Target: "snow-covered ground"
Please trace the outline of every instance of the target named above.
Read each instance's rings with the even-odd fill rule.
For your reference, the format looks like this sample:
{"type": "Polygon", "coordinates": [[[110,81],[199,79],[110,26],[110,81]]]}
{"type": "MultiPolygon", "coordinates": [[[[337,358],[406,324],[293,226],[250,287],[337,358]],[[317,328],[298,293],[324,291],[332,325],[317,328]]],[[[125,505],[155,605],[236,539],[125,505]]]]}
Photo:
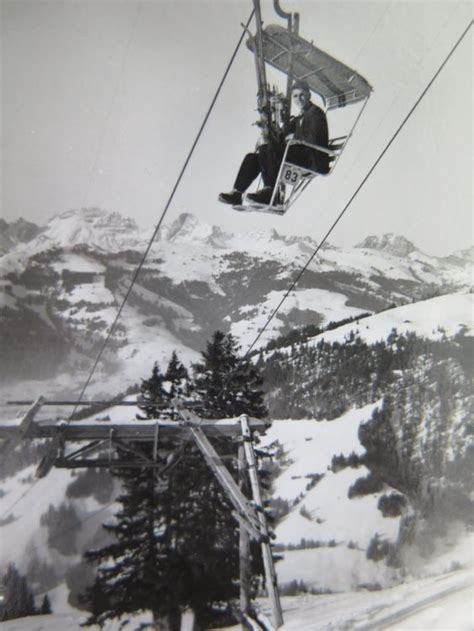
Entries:
{"type": "MultiPolygon", "coordinates": [[[[5,480],[0,485],[3,494],[0,500],[0,514],[5,520],[1,526],[0,537],[0,568],[5,568],[8,563],[14,562],[21,571],[25,572],[29,562],[33,556],[52,564],[59,573],[63,572],[74,563],[80,562],[80,554],[65,557],[49,547],[47,541],[47,528],[41,525],[41,516],[45,514],[50,506],[57,508],[62,504],[69,501],[66,495],[66,489],[73,479],[74,474],[71,470],[54,469],[44,478],[35,478],[36,464],[23,469],[20,473],[5,480]]],[[[101,526],[117,509],[117,505],[113,503],[103,505],[92,497],[74,499],[74,506],[80,519],[83,523],[79,540],[79,547],[90,539],[101,526]]]]}
{"type": "Polygon", "coordinates": [[[358,322],[350,323],[319,335],[314,338],[310,343],[317,343],[323,340],[328,343],[338,342],[343,343],[352,332],[361,337],[366,343],[371,344],[387,338],[393,328],[401,334],[410,332],[432,339],[438,340],[444,336],[451,337],[462,331],[467,335],[472,335],[474,331],[474,295],[467,293],[455,293],[445,295],[387,310],[363,319],[358,322]]]}
{"type": "Polygon", "coordinates": [[[283,599],[284,631],[362,631],[390,629],[399,631],[413,629],[424,631],[435,629],[446,631],[471,631],[474,623],[473,606],[474,589],[472,571],[466,570],[441,577],[431,578],[420,581],[412,582],[376,592],[351,592],[332,595],[314,596],[306,595],[283,599]]]}
{"type": "Polygon", "coordinates": [[[297,546],[305,539],[305,549],[287,550],[283,552],[284,559],[277,563],[277,572],[280,584],[284,586],[295,580],[304,581],[308,587],[322,591],[347,591],[363,585],[389,586],[396,580],[393,569],[366,559],[366,550],[375,533],[393,543],[398,535],[399,518],[385,518],[376,506],[383,492],[349,499],[348,491],[357,479],[366,476],[368,471],[365,467],[347,468],[337,472],[330,470],[333,455],[361,455],[364,450],[358,439],[359,425],[369,419],[377,404],[372,404],[359,409],[352,409],[336,420],[318,422],[314,420],[290,421],[275,421],[262,441],[266,446],[277,441],[283,448],[286,465],[274,484],[273,495],[289,502],[291,509],[275,529],[276,544],[297,546]],[[315,475],[321,478],[314,484],[315,475]]]}
{"type": "MultiPolygon", "coordinates": [[[[304,595],[282,598],[284,624],[280,631],[378,631],[384,629],[392,631],[472,631],[474,624],[474,590],[472,568],[403,584],[389,589],[373,592],[364,591],[325,595],[304,595]]],[[[53,594],[52,605],[55,612],[53,615],[31,617],[0,623],[0,631],[79,631],[81,622],[85,619],[84,614],[67,606],[61,608],[60,595],[53,594]]],[[[150,622],[150,615],[146,613],[137,617],[128,625],[121,627],[119,622],[111,622],[104,627],[104,631],[131,631],[138,628],[140,623],[150,622]]],[[[270,618],[269,602],[261,601],[259,605],[264,613],[270,618]]],[[[239,631],[241,626],[234,626],[220,631],[239,631]]],[[[93,631],[98,631],[98,627],[89,627],[93,631]]],[[[472,540],[467,545],[472,546],[472,540]]],[[[182,626],[187,630],[187,624],[182,626]]]]}

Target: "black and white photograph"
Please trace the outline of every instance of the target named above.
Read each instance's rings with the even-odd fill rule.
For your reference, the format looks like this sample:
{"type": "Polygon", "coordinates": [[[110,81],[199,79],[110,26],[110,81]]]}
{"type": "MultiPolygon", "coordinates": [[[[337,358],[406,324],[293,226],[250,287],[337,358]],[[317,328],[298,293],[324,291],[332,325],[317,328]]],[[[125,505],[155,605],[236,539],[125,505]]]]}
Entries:
{"type": "Polygon", "coordinates": [[[474,508],[473,113],[472,1],[453,0],[0,0],[0,631],[471,631],[474,627],[474,508]]]}

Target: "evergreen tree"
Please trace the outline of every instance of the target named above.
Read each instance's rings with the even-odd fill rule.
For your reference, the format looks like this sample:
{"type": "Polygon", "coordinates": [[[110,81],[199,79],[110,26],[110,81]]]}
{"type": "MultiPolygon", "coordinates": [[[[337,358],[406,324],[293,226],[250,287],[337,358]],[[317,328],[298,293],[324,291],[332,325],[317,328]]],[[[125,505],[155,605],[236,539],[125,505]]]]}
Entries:
{"type": "Polygon", "coordinates": [[[160,411],[159,407],[164,403],[166,394],[163,386],[164,378],[157,363],[155,363],[153,367],[151,377],[148,379],[142,381],[140,388],[139,406],[146,414],[148,418],[158,417],[160,411]]]}
{"type": "Polygon", "coordinates": [[[43,599],[39,613],[41,614],[39,615],[47,615],[52,613],[52,610],[49,598],[47,594],[46,594],[43,599]]]}
{"type": "Polygon", "coordinates": [[[14,563],[8,566],[7,571],[3,578],[4,597],[3,608],[0,614],[0,620],[4,621],[34,615],[37,613],[35,607],[33,593],[27,582],[26,578],[19,573],[14,563]]]}
{"type": "Polygon", "coordinates": [[[164,379],[166,383],[168,396],[172,399],[178,396],[185,396],[188,392],[188,371],[178,358],[176,351],[173,351],[172,355],[165,374],[164,379]]]}
{"type": "Polygon", "coordinates": [[[48,543],[49,547],[54,548],[64,555],[73,555],[77,553],[77,536],[81,528],[81,524],[75,508],[71,503],[67,505],[63,503],[56,509],[53,505],[49,505],[47,513],[43,514],[40,519],[40,525],[48,527],[48,543]]]}
{"type": "MultiPolygon", "coordinates": [[[[105,620],[143,609],[153,611],[156,620],[168,621],[179,617],[179,608],[175,606],[170,597],[171,586],[166,575],[167,568],[164,562],[169,545],[167,527],[167,517],[169,510],[167,499],[158,489],[154,470],[150,468],[140,468],[113,473],[121,480],[123,494],[116,499],[123,506],[116,516],[116,523],[104,526],[105,530],[114,536],[115,541],[101,549],[87,552],[85,556],[88,560],[98,564],[97,576],[91,588],[87,589],[82,599],[92,613],[86,624],[102,624],[105,620]]],[[[140,389],[140,407],[145,413],[147,418],[157,418],[171,398],[163,386],[165,378],[155,362],[150,379],[143,379],[140,389]]],[[[151,446],[140,445],[140,450],[151,457],[151,446]]],[[[167,624],[172,630],[177,625],[167,624]]]]}
{"type": "Polygon", "coordinates": [[[107,618],[117,618],[124,614],[142,610],[152,610],[157,621],[175,617],[179,614],[179,609],[174,605],[172,568],[173,558],[168,524],[170,508],[166,496],[158,491],[153,470],[144,468],[121,473],[122,483],[124,492],[117,500],[123,506],[116,516],[116,523],[103,527],[115,537],[115,541],[100,550],[86,553],[86,558],[99,564],[97,576],[94,584],[86,593],[86,600],[93,611],[88,621],[89,624],[104,622],[107,618]]]}
{"type": "Polygon", "coordinates": [[[194,380],[193,389],[195,398],[199,401],[201,414],[209,418],[226,418],[246,414],[260,418],[266,417],[267,412],[263,399],[263,379],[257,370],[249,360],[244,360],[239,357],[240,348],[231,334],[227,335],[218,330],[213,336],[206,349],[202,354],[202,361],[193,365],[194,373],[194,380]]]}
{"type": "MultiPolygon", "coordinates": [[[[122,506],[114,524],[103,527],[116,537],[113,543],[100,550],[87,553],[87,558],[99,564],[95,584],[87,591],[85,598],[92,612],[87,624],[97,623],[142,609],[152,610],[156,621],[165,629],[179,629],[180,612],[189,607],[193,609],[200,625],[207,627],[216,606],[238,597],[238,583],[239,569],[237,528],[225,495],[197,448],[189,443],[178,450],[178,456],[166,472],[167,486],[159,485],[153,469],[138,469],[120,472],[124,493],[118,499],[122,506]]],[[[209,417],[219,418],[246,413],[255,416],[264,414],[263,395],[259,388],[262,382],[256,370],[247,363],[239,365],[236,345],[232,337],[216,333],[203,354],[203,361],[194,367],[196,384],[194,397],[209,417]]],[[[156,417],[156,407],[150,403],[166,404],[175,396],[188,391],[186,370],[174,352],[164,377],[155,363],[150,379],[144,380],[141,387],[142,407],[149,418],[156,417]]],[[[218,449],[235,451],[235,446],[221,441],[218,449]]]]}

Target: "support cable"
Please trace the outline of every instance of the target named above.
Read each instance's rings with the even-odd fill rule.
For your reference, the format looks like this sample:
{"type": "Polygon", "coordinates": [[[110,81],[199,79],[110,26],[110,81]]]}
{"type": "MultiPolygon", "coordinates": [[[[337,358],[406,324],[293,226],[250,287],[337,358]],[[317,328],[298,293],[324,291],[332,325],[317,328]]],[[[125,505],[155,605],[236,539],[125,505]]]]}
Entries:
{"type": "Polygon", "coordinates": [[[433,84],[468,32],[474,22],[472,20],[465,29],[427,85],[395,132],[349,200],[322,239],[311,256],[303,267],[298,273],[296,277],[277,306],[269,316],[266,322],[246,352],[241,361],[245,361],[254,347],[289,295],[295,287],[317,254],[346,212],[354,200],[399,134],[417,107],[433,84]]]}
{"type": "MultiPolygon", "coordinates": [[[[361,155],[367,152],[367,146],[377,134],[393,108],[406,86],[403,83],[402,85],[393,98],[390,104],[372,132],[366,143],[366,146],[359,151],[358,152],[353,159],[346,172],[344,181],[347,181],[350,174],[353,170],[355,165],[359,163],[359,159],[361,155]]],[[[411,72],[412,75],[418,71],[428,54],[434,46],[435,43],[452,18],[459,6],[460,2],[458,4],[453,10],[441,27],[424,53],[419,59],[416,65],[411,72]]],[[[327,196],[328,204],[334,197],[335,195],[334,191],[330,196],[327,196]]]]}
{"type": "Polygon", "coordinates": [[[350,63],[355,67],[362,54],[365,50],[369,42],[378,30],[380,25],[391,8],[394,0],[390,0],[390,2],[386,6],[378,19],[371,32],[356,55],[354,59],[355,60],[350,63]]]}
{"type": "Polygon", "coordinates": [[[22,501],[33,489],[40,480],[40,478],[36,478],[36,479],[32,481],[29,487],[21,494],[19,498],[12,503],[0,516],[0,520],[2,520],[11,513],[14,507],[22,501]]]}
{"type": "Polygon", "coordinates": [[[97,356],[87,379],[82,389],[76,405],[73,410],[69,418],[69,423],[77,410],[78,404],[80,403],[106,348],[136,281],[141,271],[155,239],[162,225],[165,216],[177,190],[195,149],[209,118],[218,97],[231,68],[254,14],[255,10],[252,10],[245,27],[232,54],[206,114],[176,181],[158,222],[142,258],[135,271],[130,284],[119,308],[115,318],[109,330],[97,356]]]}

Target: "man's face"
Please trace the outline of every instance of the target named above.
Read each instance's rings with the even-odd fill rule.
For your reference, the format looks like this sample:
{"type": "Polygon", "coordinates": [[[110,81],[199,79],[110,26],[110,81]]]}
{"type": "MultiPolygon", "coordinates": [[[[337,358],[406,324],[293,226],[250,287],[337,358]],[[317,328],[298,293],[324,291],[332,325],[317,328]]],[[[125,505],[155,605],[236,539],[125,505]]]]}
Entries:
{"type": "Polygon", "coordinates": [[[299,88],[295,88],[292,92],[292,101],[294,106],[299,110],[303,110],[309,101],[310,100],[310,96],[307,91],[303,90],[299,88]]]}

